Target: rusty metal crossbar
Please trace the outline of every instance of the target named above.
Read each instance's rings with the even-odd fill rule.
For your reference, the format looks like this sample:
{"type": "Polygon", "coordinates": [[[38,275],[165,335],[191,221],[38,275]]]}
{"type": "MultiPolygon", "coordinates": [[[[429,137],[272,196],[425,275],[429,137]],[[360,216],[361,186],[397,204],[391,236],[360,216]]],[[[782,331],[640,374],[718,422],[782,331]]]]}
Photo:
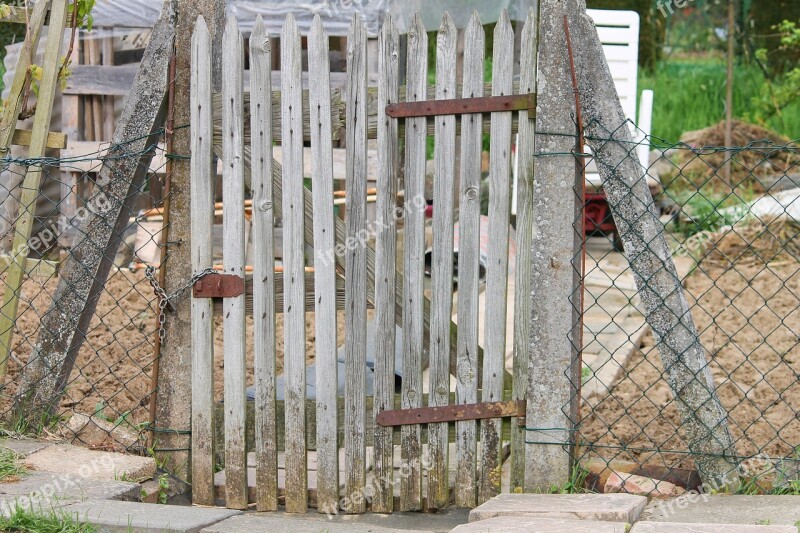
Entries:
{"type": "Polygon", "coordinates": [[[427,116],[452,115],[527,110],[531,119],[535,117],[537,99],[534,93],[516,95],[500,96],[492,96],[439,100],[431,100],[415,102],[403,102],[386,105],[385,111],[388,116],[395,118],[403,118],[427,116]]]}
{"type": "Polygon", "coordinates": [[[512,400],[499,402],[487,402],[459,405],[451,405],[436,407],[428,407],[383,411],[377,415],[376,422],[380,425],[386,427],[419,424],[482,419],[512,417],[524,417],[526,412],[526,400],[512,400]]]}

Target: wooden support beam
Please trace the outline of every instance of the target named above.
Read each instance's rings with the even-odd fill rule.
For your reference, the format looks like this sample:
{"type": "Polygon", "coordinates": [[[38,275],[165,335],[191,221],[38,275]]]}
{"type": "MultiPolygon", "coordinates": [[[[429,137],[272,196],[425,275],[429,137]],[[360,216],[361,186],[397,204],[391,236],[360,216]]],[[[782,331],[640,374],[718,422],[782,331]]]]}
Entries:
{"type": "Polygon", "coordinates": [[[43,0],[35,5],[31,14],[28,29],[28,34],[20,52],[8,98],[6,99],[0,124],[0,153],[7,153],[13,136],[18,116],[20,112],[29,69],[34,51],[37,49],[45,17],[51,4],[50,0],[43,0]]]}
{"type": "MultiPolygon", "coordinates": [[[[48,132],[45,139],[45,148],[50,149],[66,149],[68,145],[68,139],[66,133],[54,132],[48,132]]],[[[12,145],[23,146],[31,146],[33,132],[30,130],[15,129],[13,134],[11,142],[12,145]]]]}
{"type": "MultiPolygon", "coordinates": [[[[50,261],[39,259],[25,258],[24,271],[26,275],[31,276],[50,278],[58,272],[59,263],[55,261],[50,261]]],[[[14,262],[14,258],[6,254],[0,254],[0,269],[4,271],[10,267],[14,262]]]]}
{"type": "MultiPolygon", "coordinates": [[[[83,222],[71,252],[61,270],[61,276],[50,306],[42,321],[35,347],[24,370],[15,406],[18,415],[43,420],[58,407],[62,393],[70,379],[71,372],[110,270],[114,256],[128,222],[133,202],[146,174],[151,153],[143,149],[155,141],[156,134],[163,123],[168,67],[175,31],[173,3],[166,2],[152,34],[140,71],[135,80],[125,109],[114,136],[115,143],[136,138],[114,151],[118,157],[106,160],[97,180],[98,193],[102,192],[106,201],[97,206],[83,222]]],[[[61,59],[56,48],[55,61],[61,59]]]]}
{"type": "MultiPolygon", "coordinates": [[[[13,261],[6,270],[6,289],[0,314],[0,377],[5,375],[11,349],[27,256],[41,180],[44,169],[42,165],[33,165],[28,167],[22,186],[19,213],[14,225],[15,232],[12,247],[13,261]]],[[[49,35],[44,52],[43,69],[30,143],[29,158],[34,159],[43,157],[45,153],[60,65],[62,40],[66,18],[67,0],[55,0],[52,9],[56,22],[49,27],[49,35]]]]}

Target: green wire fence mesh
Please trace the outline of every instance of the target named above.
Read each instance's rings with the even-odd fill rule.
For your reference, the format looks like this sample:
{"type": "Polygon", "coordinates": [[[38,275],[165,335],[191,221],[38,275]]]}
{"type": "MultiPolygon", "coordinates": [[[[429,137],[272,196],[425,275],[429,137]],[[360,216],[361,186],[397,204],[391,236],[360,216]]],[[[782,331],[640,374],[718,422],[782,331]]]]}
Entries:
{"type": "MultiPolygon", "coordinates": [[[[639,143],[649,144],[649,158],[644,162],[648,184],[703,347],[719,401],[727,413],[727,423],[734,442],[733,458],[745,482],[739,490],[773,492],[800,490],[800,239],[800,145],[745,123],[734,123],[736,146],[724,147],[724,124],[685,135],[681,143],[671,143],[634,134],[642,141],[630,145],[630,157],[636,157],[639,143]]],[[[585,225],[586,241],[583,324],[581,408],[575,436],[577,464],[590,474],[588,483],[596,490],[619,490],[623,478],[632,472],[679,486],[663,485],[663,493],[697,487],[696,460],[687,441],[674,390],[656,348],[657,340],[643,318],[637,294],[637,282],[627,262],[601,182],[590,159],[587,166],[586,208],[576,226],[585,225]]],[[[576,255],[576,268],[583,261],[576,255]]]]}

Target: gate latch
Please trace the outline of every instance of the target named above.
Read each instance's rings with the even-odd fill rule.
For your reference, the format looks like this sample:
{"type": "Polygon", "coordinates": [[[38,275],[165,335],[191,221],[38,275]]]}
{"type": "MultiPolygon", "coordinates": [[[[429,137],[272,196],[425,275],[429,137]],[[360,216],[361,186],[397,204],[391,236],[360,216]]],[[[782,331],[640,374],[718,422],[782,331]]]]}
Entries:
{"type": "Polygon", "coordinates": [[[496,418],[515,417],[521,418],[524,426],[524,418],[526,414],[526,400],[513,400],[511,401],[474,403],[475,404],[451,405],[436,407],[428,407],[383,411],[377,415],[376,422],[380,425],[386,427],[407,425],[496,418]]]}
{"type": "Polygon", "coordinates": [[[244,290],[245,286],[243,277],[232,274],[208,274],[194,283],[193,288],[193,296],[196,298],[220,298],[235,297],[244,294],[244,290]]]}

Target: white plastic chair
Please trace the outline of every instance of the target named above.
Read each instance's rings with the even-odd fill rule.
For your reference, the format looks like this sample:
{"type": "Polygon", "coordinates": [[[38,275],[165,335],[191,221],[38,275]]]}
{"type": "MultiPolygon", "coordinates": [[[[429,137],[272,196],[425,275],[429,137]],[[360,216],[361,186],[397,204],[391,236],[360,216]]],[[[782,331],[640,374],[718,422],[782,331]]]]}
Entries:
{"type": "MultiPolygon", "coordinates": [[[[601,10],[590,9],[586,11],[594,20],[625,116],[637,125],[632,129],[633,139],[640,143],[636,150],[637,156],[645,169],[649,168],[649,143],[643,142],[651,134],[653,103],[654,94],[652,90],[643,90],[640,101],[638,119],[636,113],[639,35],[640,17],[635,11],[601,10]]],[[[598,190],[601,186],[601,178],[592,161],[587,166],[586,180],[588,185],[598,190]]],[[[518,167],[518,155],[515,150],[513,169],[514,183],[512,194],[512,214],[516,214],[518,167]]]]}

